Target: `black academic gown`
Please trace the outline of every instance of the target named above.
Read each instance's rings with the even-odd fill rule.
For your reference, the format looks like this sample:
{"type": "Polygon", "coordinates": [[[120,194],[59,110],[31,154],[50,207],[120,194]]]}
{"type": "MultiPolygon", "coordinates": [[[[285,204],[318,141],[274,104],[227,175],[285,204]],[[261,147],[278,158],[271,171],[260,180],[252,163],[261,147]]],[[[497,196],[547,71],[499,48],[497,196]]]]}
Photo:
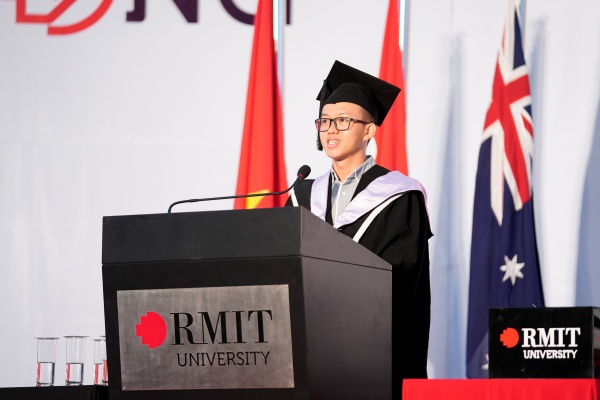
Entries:
{"type": "MultiPolygon", "coordinates": [[[[428,239],[432,236],[423,193],[417,190],[412,190],[405,193],[382,210],[360,238],[359,243],[392,265],[392,356],[393,398],[400,399],[403,378],[427,378],[426,369],[430,322],[430,285],[428,239]]],[[[311,191],[314,180],[306,180],[298,183],[294,190],[298,205],[311,209],[311,191]]],[[[353,198],[377,178],[390,172],[381,166],[375,165],[362,175],[353,198]]],[[[352,223],[339,227],[340,231],[353,238],[371,212],[367,212],[352,223]]],[[[331,177],[327,199],[327,210],[325,220],[332,225],[331,208],[331,177]]],[[[291,206],[293,202],[289,199],[285,206],[291,206]]]]}

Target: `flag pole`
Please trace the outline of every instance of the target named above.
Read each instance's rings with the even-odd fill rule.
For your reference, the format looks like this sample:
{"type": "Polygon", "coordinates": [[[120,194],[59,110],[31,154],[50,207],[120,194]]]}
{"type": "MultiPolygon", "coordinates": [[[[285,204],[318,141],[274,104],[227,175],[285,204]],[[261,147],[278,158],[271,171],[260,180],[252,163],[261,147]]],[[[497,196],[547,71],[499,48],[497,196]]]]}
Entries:
{"type": "Polygon", "coordinates": [[[523,45],[525,42],[525,24],[526,4],[526,0],[520,0],[520,26],[522,41],[523,45]]]}
{"type": "MultiPolygon", "coordinates": [[[[276,4],[274,4],[274,22],[274,30],[273,34],[276,47],[277,63],[277,72],[281,96],[283,93],[283,27],[285,22],[286,8],[286,0],[273,0],[276,4]]],[[[281,97],[282,106],[283,104],[283,97],[281,97]]]]}
{"type": "MultiPolygon", "coordinates": [[[[402,53],[402,61],[404,80],[404,84],[406,87],[407,75],[407,65],[408,53],[407,49],[408,41],[408,24],[409,4],[409,0],[398,0],[399,8],[399,22],[400,26],[399,39],[399,46],[402,53]]],[[[404,87],[402,90],[406,90],[404,87]]]]}

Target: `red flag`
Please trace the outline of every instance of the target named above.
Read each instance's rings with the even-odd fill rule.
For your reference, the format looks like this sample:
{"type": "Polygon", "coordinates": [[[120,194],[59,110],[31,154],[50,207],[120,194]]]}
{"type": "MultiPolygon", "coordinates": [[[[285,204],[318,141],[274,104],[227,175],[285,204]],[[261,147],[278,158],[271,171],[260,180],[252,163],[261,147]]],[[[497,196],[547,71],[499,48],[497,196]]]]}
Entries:
{"type": "MultiPolygon", "coordinates": [[[[282,113],[277,73],[277,63],[275,45],[273,34],[273,0],[259,0],[254,23],[254,35],[246,105],[245,118],[236,194],[263,193],[286,190],[287,184],[284,157],[282,113]]],[[[235,199],[234,209],[255,208],[282,207],[286,199],[284,195],[235,199]]]]}
{"type": "Polygon", "coordinates": [[[402,52],[399,45],[399,19],[398,0],[390,0],[389,5],[385,31],[380,69],[380,78],[401,88],[402,89],[384,122],[378,130],[376,137],[377,151],[376,159],[378,164],[391,170],[397,170],[408,175],[408,165],[406,149],[406,116],[402,52]]]}

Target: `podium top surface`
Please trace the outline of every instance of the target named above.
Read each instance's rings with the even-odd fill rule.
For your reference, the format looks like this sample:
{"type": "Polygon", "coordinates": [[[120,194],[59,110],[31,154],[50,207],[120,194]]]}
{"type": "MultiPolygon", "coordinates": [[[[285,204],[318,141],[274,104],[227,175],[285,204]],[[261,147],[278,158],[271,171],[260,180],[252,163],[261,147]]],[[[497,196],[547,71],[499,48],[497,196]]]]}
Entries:
{"type": "Polygon", "coordinates": [[[107,216],[103,218],[103,235],[102,264],[109,264],[249,258],[304,256],[390,270],[392,266],[302,207],[284,207],[268,209],[240,210],[118,216],[107,216]]]}

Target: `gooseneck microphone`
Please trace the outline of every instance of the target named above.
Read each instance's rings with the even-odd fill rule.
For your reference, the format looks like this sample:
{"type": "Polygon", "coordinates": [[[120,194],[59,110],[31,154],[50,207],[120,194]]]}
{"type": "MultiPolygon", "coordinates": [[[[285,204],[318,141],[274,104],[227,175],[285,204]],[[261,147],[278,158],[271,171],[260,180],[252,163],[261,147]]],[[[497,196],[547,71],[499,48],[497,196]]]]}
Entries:
{"type": "Polygon", "coordinates": [[[296,179],[292,185],[287,189],[279,192],[259,193],[239,195],[205,198],[196,199],[192,199],[177,201],[171,204],[168,209],[168,213],[171,213],[172,208],[177,204],[198,202],[205,201],[221,200],[228,199],[243,198],[263,196],[268,196],[284,194],[288,192],[300,181],[304,180],[311,172],[311,168],[307,165],[303,165],[303,166],[299,168],[296,179]]]}

